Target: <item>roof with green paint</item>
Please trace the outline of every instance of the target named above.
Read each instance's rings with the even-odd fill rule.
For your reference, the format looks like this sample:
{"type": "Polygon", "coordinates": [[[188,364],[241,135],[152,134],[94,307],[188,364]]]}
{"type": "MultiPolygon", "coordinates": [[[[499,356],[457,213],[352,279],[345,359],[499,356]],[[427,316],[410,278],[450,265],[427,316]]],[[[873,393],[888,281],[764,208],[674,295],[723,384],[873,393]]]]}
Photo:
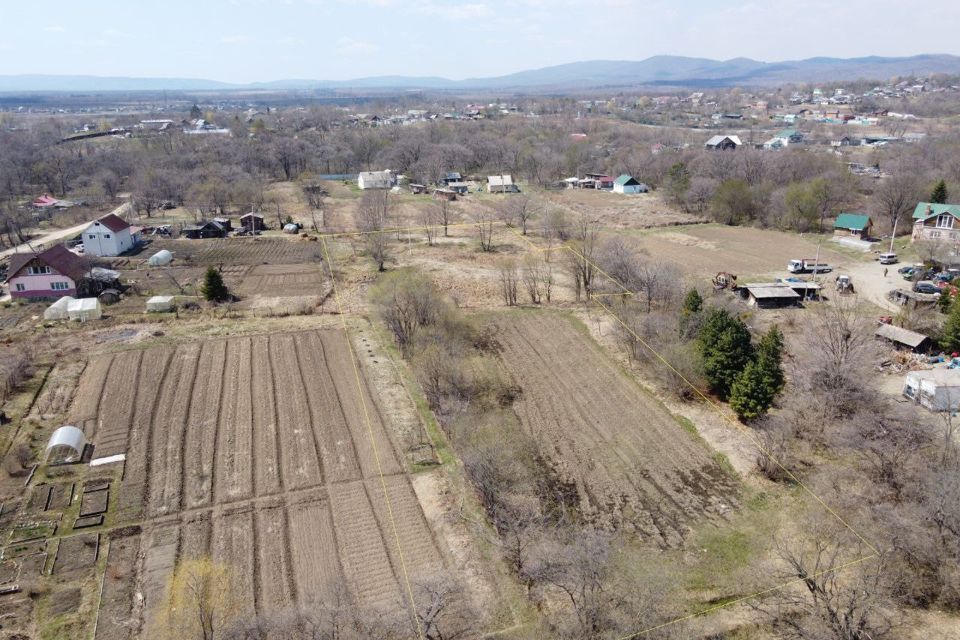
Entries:
{"type": "Polygon", "coordinates": [[[615,185],[625,186],[629,184],[640,184],[632,176],[625,174],[618,176],[614,182],[615,185]]]}
{"type": "Polygon", "coordinates": [[[913,213],[913,219],[918,219],[922,220],[945,213],[949,213],[960,220],[960,205],[952,204],[941,204],[935,203],[919,202],[916,207],[913,213]]]}
{"type": "Polygon", "coordinates": [[[867,228],[870,224],[870,216],[863,214],[845,213],[841,213],[834,223],[834,228],[840,229],[863,230],[867,228]]]}

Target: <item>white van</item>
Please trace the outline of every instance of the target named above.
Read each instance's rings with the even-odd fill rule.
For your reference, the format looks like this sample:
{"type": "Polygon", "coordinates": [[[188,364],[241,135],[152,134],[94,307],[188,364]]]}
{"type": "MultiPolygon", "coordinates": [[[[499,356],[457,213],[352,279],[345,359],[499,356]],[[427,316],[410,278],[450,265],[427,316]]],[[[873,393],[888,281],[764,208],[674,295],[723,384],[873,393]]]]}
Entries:
{"type": "Polygon", "coordinates": [[[885,265],[894,264],[898,262],[898,258],[896,253],[883,253],[879,255],[879,260],[880,264],[885,265]]]}

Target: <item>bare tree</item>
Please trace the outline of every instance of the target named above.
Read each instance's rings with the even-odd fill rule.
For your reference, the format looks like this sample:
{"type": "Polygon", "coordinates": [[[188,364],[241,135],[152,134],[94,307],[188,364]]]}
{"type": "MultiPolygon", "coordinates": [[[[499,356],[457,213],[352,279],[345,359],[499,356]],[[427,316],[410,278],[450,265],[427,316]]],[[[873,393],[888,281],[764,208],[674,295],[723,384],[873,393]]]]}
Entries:
{"type": "Polygon", "coordinates": [[[838,640],[881,640],[890,636],[893,625],[884,614],[881,604],[883,561],[877,559],[850,566],[845,566],[852,558],[860,558],[863,554],[851,554],[859,549],[847,549],[841,544],[833,542],[834,535],[819,535],[805,546],[778,544],[778,555],[785,568],[782,579],[800,579],[800,587],[778,590],[773,608],[763,603],[759,608],[773,615],[775,630],[797,638],[815,640],[830,638],[838,640]]]}
{"type": "Polygon", "coordinates": [[[875,206],[887,220],[888,228],[891,233],[895,225],[902,231],[907,231],[906,225],[899,224],[902,217],[914,207],[921,196],[918,182],[911,171],[907,167],[896,169],[896,174],[882,178],[878,187],[874,194],[875,206]]]}
{"type": "Polygon", "coordinates": [[[440,212],[438,207],[432,206],[427,206],[420,209],[421,220],[426,238],[429,246],[433,246],[436,232],[436,227],[440,212]]]}
{"type": "Polygon", "coordinates": [[[569,247],[568,266],[573,279],[576,299],[580,300],[584,294],[588,300],[591,295],[593,283],[597,272],[595,263],[599,230],[598,222],[589,218],[585,213],[581,213],[574,227],[573,234],[569,247]]]}
{"type": "Polygon", "coordinates": [[[468,609],[462,586],[448,574],[438,574],[414,579],[416,611],[423,637],[429,640],[454,640],[467,634],[474,623],[473,616],[468,609]]]}
{"type": "Polygon", "coordinates": [[[809,330],[801,338],[804,361],[796,363],[794,380],[802,388],[816,395],[820,402],[814,403],[814,409],[831,412],[835,415],[851,415],[859,410],[871,395],[862,383],[863,375],[869,368],[877,349],[873,334],[873,323],[867,311],[854,300],[837,299],[834,304],[820,309],[815,315],[809,330]]]}
{"type": "Polygon", "coordinates": [[[386,228],[390,210],[390,197],[388,191],[365,191],[361,199],[358,209],[359,225],[363,234],[368,253],[375,262],[380,272],[385,271],[385,263],[389,257],[389,238],[386,228]]]}
{"type": "Polygon", "coordinates": [[[523,262],[522,277],[525,288],[532,304],[540,304],[545,300],[548,304],[551,300],[553,283],[553,268],[551,263],[541,256],[527,256],[523,262]]]}
{"type": "Polygon", "coordinates": [[[444,305],[430,281],[423,276],[412,272],[399,271],[385,276],[373,292],[373,299],[384,322],[393,333],[400,349],[406,355],[411,347],[416,336],[421,328],[435,323],[440,316],[444,305]]]}
{"type": "Polygon", "coordinates": [[[494,249],[494,234],[496,221],[495,216],[493,211],[483,208],[477,213],[476,222],[481,249],[485,252],[492,252],[494,249]]]}
{"type": "Polygon", "coordinates": [[[515,260],[511,258],[504,258],[498,262],[498,268],[501,291],[505,304],[509,306],[516,306],[518,301],[518,295],[519,275],[517,265],[515,260]]]}
{"type": "Polygon", "coordinates": [[[502,219],[510,226],[520,226],[523,236],[527,235],[528,223],[539,211],[540,207],[536,201],[528,194],[519,194],[503,202],[500,207],[502,219]]]}
{"type": "Polygon", "coordinates": [[[436,205],[438,212],[440,221],[444,229],[444,237],[449,236],[448,229],[450,222],[451,224],[452,210],[451,202],[443,198],[438,200],[436,205]]]}

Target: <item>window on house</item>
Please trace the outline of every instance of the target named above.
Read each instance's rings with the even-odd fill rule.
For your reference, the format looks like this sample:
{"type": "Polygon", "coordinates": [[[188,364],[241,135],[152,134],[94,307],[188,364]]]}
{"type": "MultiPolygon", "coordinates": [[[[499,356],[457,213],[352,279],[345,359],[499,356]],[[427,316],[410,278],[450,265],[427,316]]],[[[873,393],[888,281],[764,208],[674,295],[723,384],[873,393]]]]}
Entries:
{"type": "Polygon", "coordinates": [[[16,283],[15,287],[17,292],[21,292],[25,290],[26,288],[24,284],[22,283],[16,283]]]}
{"type": "Polygon", "coordinates": [[[69,289],[69,283],[60,281],[51,283],[51,290],[65,290],[69,289]]]}
{"type": "Polygon", "coordinates": [[[110,239],[111,237],[111,235],[110,234],[106,234],[103,236],[107,239],[110,239]]]}
{"type": "Polygon", "coordinates": [[[937,217],[937,228],[945,229],[949,229],[953,228],[953,216],[948,214],[944,214],[937,217]]]}
{"type": "Polygon", "coordinates": [[[95,234],[88,234],[88,239],[92,239],[91,240],[96,238],[95,234]]]}
{"type": "Polygon", "coordinates": [[[40,275],[51,274],[52,272],[51,268],[47,265],[36,265],[28,267],[28,273],[32,275],[40,275]]]}
{"type": "Polygon", "coordinates": [[[932,231],[929,233],[929,237],[933,239],[936,239],[940,238],[941,233],[938,231],[932,231]]]}

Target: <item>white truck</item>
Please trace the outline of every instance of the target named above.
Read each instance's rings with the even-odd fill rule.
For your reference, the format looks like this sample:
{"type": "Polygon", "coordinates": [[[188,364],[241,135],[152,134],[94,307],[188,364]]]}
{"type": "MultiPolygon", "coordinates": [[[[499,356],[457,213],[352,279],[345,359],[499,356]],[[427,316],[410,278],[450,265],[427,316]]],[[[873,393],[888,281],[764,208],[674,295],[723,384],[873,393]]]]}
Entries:
{"type": "Polygon", "coordinates": [[[788,262],[787,269],[791,273],[826,273],[834,270],[831,266],[825,263],[820,263],[815,259],[793,259],[788,262]]]}

